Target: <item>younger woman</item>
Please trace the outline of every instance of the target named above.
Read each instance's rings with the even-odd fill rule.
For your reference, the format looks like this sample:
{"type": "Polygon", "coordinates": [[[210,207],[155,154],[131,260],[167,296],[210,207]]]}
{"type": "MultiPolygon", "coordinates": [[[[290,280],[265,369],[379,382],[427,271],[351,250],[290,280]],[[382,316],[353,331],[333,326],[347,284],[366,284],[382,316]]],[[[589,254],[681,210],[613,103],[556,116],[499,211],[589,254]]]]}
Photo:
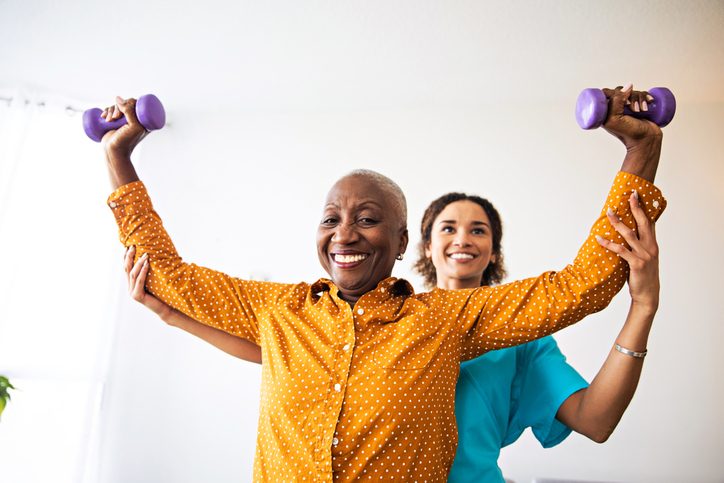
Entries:
{"type": "MultiPolygon", "coordinates": [[[[566,363],[553,338],[548,337],[515,347],[489,352],[478,358],[462,363],[456,391],[456,413],[459,440],[455,459],[448,482],[504,482],[497,461],[501,448],[515,441],[528,426],[545,448],[561,443],[574,430],[597,442],[605,442],[618,423],[632,398],[640,376],[647,340],[659,298],[658,252],[653,225],[647,224],[638,204],[631,203],[638,225],[639,237],[629,249],[600,240],[601,244],[625,258],[630,266],[629,286],[632,299],[629,315],[605,363],[589,387],[584,379],[566,363]]],[[[502,223],[497,210],[485,199],[460,193],[449,193],[435,200],[425,212],[421,227],[420,256],[414,267],[423,276],[429,288],[458,289],[499,284],[505,275],[501,245],[502,223]]]]}

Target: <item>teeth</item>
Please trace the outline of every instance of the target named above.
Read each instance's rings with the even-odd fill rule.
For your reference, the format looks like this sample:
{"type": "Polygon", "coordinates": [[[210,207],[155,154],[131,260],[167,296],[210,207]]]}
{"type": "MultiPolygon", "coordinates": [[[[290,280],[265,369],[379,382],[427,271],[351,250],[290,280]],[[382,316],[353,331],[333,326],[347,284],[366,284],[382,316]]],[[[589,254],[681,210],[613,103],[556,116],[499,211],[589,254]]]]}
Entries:
{"type": "Polygon", "coordinates": [[[365,259],[368,255],[364,254],[348,255],[343,255],[335,254],[334,257],[335,261],[339,263],[351,263],[360,261],[365,259]]]}
{"type": "Polygon", "coordinates": [[[450,255],[450,258],[457,259],[472,259],[475,257],[471,254],[465,253],[454,253],[450,255]]]}

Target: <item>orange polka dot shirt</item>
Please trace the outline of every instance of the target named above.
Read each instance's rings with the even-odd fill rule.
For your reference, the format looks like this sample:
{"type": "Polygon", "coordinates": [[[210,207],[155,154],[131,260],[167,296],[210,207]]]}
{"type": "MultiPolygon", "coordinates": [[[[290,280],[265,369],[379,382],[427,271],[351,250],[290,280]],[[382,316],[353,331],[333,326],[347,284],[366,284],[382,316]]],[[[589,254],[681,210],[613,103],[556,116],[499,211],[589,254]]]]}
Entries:
{"type": "Polygon", "coordinates": [[[259,344],[263,352],[262,383],[254,474],[255,482],[333,482],[368,481],[445,482],[455,455],[457,440],[454,400],[460,362],[493,350],[541,338],[604,308],[625,283],[629,269],[624,261],[595,242],[596,234],[622,243],[605,216],[606,207],[612,207],[629,226],[634,226],[627,197],[636,189],[650,219],[656,220],[667,204],[658,189],[636,176],[619,172],[605,206],[574,262],[560,271],[499,286],[457,291],[437,289],[416,295],[408,281],[389,277],[351,306],[340,298],[333,282],[322,278],[314,283],[286,284],[243,280],[212,270],[181,261],[141,181],[122,186],[107,199],[118,223],[120,239],[125,246],[136,245],[138,256],[147,251],[152,264],[146,288],[154,295],[197,320],[259,344]]]}

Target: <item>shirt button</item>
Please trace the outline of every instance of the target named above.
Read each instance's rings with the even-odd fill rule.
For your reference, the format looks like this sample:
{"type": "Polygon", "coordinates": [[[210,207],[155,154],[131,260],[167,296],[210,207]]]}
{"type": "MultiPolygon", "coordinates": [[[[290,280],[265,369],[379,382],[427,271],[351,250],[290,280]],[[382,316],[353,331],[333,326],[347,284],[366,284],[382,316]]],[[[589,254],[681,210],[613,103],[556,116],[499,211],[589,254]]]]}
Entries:
{"type": "Polygon", "coordinates": [[[338,445],[339,441],[337,438],[333,438],[333,442],[332,440],[333,445],[336,445],[334,446],[338,445]]]}
{"type": "Polygon", "coordinates": [[[364,309],[360,308],[357,311],[358,314],[360,315],[364,314],[364,309]]]}
{"type": "Polygon", "coordinates": [[[349,343],[348,345],[347,343],[343,348],[344,351],[348,350],[350,347],[349,343]]]}
{"type": "Polygon", "coordinates": [[[341,391],[341,385],[339,384],[335,384],[334,388],[337,392],[341,391]]]}
{"type": "Polygon", "coordinates": [[[656,199],[654,202],[653,200],[653,206],[654,208],[658,208],[659,207],[659,203],[656,199]]]}
{"type": "Polygon", "coordinates": [[[112,208],[114,208],[118,205],[114,202],[112,200],[109,204],[109,206],[112,208]]]}

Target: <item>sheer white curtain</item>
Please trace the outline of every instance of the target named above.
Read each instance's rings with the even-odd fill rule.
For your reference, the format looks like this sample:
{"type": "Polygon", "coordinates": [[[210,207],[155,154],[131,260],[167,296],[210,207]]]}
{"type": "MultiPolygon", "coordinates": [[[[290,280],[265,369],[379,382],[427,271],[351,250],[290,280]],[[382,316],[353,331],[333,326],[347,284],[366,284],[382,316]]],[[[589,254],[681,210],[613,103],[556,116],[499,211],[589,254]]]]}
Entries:
{"type": "Polygon", "coordinates": [[[0,94],[0,132],[0,374],[8,377],[16,388],[0,422],[0,480],[16,482],[72,482],[93,481],[98,414],[100,410],[114,318],[113,305],[120,278],[120,247],[112,242],[116,231],[111,215],[104,202],[110,191],[99,145],[86,138],[81,127],[80,103],[48,95],[6,90],[0,94]]]}

